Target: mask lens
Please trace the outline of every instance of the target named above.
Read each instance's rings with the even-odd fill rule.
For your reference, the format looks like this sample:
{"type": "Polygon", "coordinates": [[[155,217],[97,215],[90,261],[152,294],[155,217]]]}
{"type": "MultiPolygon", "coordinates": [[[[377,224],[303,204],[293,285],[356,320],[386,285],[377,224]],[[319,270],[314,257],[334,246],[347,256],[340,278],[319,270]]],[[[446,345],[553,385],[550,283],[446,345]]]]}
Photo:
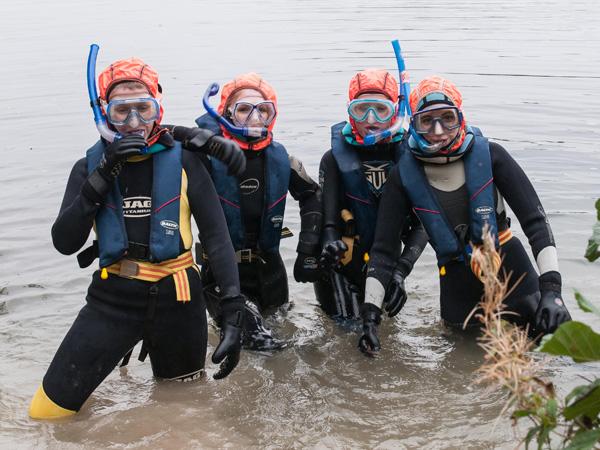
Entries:
{"type": "Polygon", "coordinates": [[[144,123],[150,123],[158,119],[160,112],[160,108],[158,102],[153,98],[136,98],[134,99],[114,100],[108,103],[106,108],[107,118],[110,123],[114,125],[124,125],[135,115],[137,115],[138,119],[144,123]]]}
{"type": "Polygon", "coordinates": [[[413,115],[413,125],[416,131],[421,134],[426,134],[434,131],[436,123],[439,123],[446,132],[460,127],[461,123],[460,115],[458,109],[454,107],[450,107],[448,108],[444,108],[420,112],[413,115]]]}
{"type": "Polygon", "coordinates": [[[348,113],[355,121],[360,122],[367,120],[370,112],[372,112],[376,120],[381,123],[389,121],[393,117],[395,110],[395,104],[389,100],[379,99],[358,99],[350,101],[348,108],[348,113]]]}
{"type": "Polygon", "coordinates": [[[244,102],[238,102],[234,105],[232,115],[235,122],[241,126],[247,125],[250,119],[255,116],[264,127],[269,126],[275,118],[276,112],[273,102],[267,101],[255,104],[244,102]]]}

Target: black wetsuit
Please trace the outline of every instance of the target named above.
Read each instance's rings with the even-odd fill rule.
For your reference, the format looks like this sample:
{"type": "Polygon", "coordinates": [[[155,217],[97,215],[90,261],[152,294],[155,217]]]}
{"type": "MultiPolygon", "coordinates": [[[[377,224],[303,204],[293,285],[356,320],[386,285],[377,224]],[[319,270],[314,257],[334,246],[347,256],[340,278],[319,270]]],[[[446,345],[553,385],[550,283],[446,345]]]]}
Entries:
{"type": "MultiPolygon", "coordinates": [[[[319,177],[323,192],[323,223],[322,244],[325,245],[330,242],[341,239],[345,225],[341,217],[341,210],[350,209],[344,192],[342,176],[331,149],[323,155],[320,165],[319,177]]],[[[372,147],[353,146],[362,164],[362,168],[379,211],[381,195],[387,187],[388,177],[396,163],[395,159],[396,147],[399,143],[385,143],[372,147]]],[[[397,241],[394,248],[394,267],[400,266],[407,276],[427,243],[427,236],[418,220],[409,209],[406,213],[405,226],[397,230],[397,241]],[[402,240],[406,245],[403,251],[402,240]]],[[[341,273],[353,284],[357,287],[360,295],[360,302],[364,297],[364,286],[366,278],[366,266],[363,255],[370,252],[372,248],[366,248],[358,239],[355,244],[351,261],[341,269],[341,273]]],[[[329,278],[325,277],[315,283],[315,292],[320,305],[326,313],[332,314],[336,313],[331,284],[329,278]]]]}
{"type": "MultiPolygon", "coordinates": [[[[535,258],[546,247],[555,246],[554,239],[540,201],[530,181],[519,165],[498,143],[489,144],[496,193],[495,197],[496,217],[499,233],[505,230],[510,226],[501,197],[506,200],[516,215],[528,239],[535,258]]],[[[412,205],[403,187],[398,170],[394,170],[391,175],[379,210],[375,240],[371,253],[369,276],[376,277],[385,287],[390,278],[394,263],[393,249],[398,243],[398,227],[403,227],[412,205]]],[[[483,286],[464,262],[456,260],[444,264],[444,270],[440,270],[440,292],[441,316],[449,324],[461,325],[467,316],[480,300],[483,293],[483,286]]],[[[515,236],[501,246],[502,268],[506,273],[513,272],[510,286],[523,275],[526,275],[505,301],[509,309],[519,313],[518,324],[531,323],[539,300],[538,276],[522,244],[515,236]]],[[[433,189],[446,216],[454,227],[469,224],[468,196],[465,184],[450,192],[433,189]]],[[[462,159],[448,164],[463,164],[462,159]]]]}
{"type": "MultiPolygon", "coordinates": [[[[239,177],[241,212],[245,235],[244,248],[255,250],[260,258],[251,262],[241,262],[238,266],[242,293],[246,295],[261,311],[280,306],[287,302],[289,296],[286,270],[280,253],[263,252],[259,247],[259,235],[265,202],[265,156],[262,151],[244,150],[247,160],[246,171],[239,177]]],[[[301,162],[290,155],[289,193],[300,205],[301,228],[297,250],[308,255],[317,256],[320,250],[319,244],[321,217],[321,196],[319,186],[306,173],[301,162]]],[[[202,266],[202,279],[207,286],[215,280],[212,260],[202,266]]],[[[209,311],[213,317],[219,314],[209,300],[209,311]]]]}
{"type": "MultiPolygon", "coordinates": [[[[143,339],[148,350],[154,375],[165,379],[182,378],[196,374],[204,367],[207,344],[206,308],[197,267],[186,268],[192,299],[188,302],[177,301],[173,276],[168,276],[155,283],[125,278],[110,274],[106,280],[101,279],[99,270],[94,273],[86,298],[86,302],[61,344],[43,380],[43,387],[49,398],[63,408],[76,411],[130,349],[143,339]]],[[[187,193],[189,208],[198,226],[206,251],[219,269],[216,279],[224,295],[239,295],[239,285],[233,250],[220,204],[210,177],[198,154],[182,151],[182,165],[188,180],[187,193]]],[[[118,179],[123,201],[124,218],[131,251],[135,248],[137,260],[144,260],[143,249],[148,246],[153,170],[152,157],[139,161],[125,163],[118,179]]],[[[59,214],[52,228],[53,242],[57,250],[64,254],[72,254],[79,250],[87,240],[99,207],[81,194],[81,188],[88,176],[87,163],[84,157],[73,166],[59,214]]],[[[160,143],[171,147],[173,141],[168,134],[161,137],[160,143]]],[[[187,251],[180,238],[180,253],[187,251]]]]}

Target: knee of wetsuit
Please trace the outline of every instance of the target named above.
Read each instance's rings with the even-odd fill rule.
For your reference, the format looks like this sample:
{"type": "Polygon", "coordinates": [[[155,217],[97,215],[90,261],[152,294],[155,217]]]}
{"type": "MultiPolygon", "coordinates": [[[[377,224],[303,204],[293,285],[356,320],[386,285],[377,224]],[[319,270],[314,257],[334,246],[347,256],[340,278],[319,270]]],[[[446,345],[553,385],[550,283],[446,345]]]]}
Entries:
{"type": "Polygon", "coordinates": [[[34,395],[29,408],[29,416],[34,419],[57,419],[74,415],[77,411],[69,410],[60,406],[50,399],[45,392],[41,384],[34,395]]]}
{"type": "Polygon", "coordinates": [[[273,337],[270,329],[265,326],[263,318],[257,306],[247,299],[245,307],[245,311],[243,337],[243,348],[250,350],[275,350],[280,349],[286,346],[285,342],[273,337]]]}

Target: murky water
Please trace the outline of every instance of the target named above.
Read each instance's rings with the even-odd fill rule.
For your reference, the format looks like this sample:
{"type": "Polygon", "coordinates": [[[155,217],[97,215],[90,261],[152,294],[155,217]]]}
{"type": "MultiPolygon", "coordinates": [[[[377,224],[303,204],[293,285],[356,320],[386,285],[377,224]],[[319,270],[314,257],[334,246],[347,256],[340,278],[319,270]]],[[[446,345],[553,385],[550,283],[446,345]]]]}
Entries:
{"type": "MultiPolygon", "coordinates": [[[[59,0],[52,2],[4,2],[0,16],[0,123],[3,139],[0,162],[0,367],[0,446],[68,448],[95,447],[125,448],[264,447],[513,448],[517,442],[506,418],[494,424],[506,397],[474,384],[474,371],[483,359],[471,336],[452,334],[440,326],[436,272],[431,252],[427,252],[408,281],[410,300],[398,319],[384,321],[381,332],[384,347],[378,359],[365,359],[356,349],[357,334],[334,325],[315,305],[311,287],[290,280],[293,306],[270,320],[280,335],[294,344],[274,356],[244,353],[238,369],[224,381],[203,380],[183,385],[153,381],[149,363],[132,362],[127,369],[115,369],[74,419],[55,423],[38,423],[27,418],[27,405],[60,342],[83,302],[91,270],[79,270],[74,257],[62,257],[51,247],[50,232],[72,164],[97,137],[85,92],[84,64],[90,42],[101,44],[99,68],[118,58],[139,55],[158,69],[165,92],[166,122],[189,124],[201,111],[200,98],[208,83],[254,69],[275,85],[281,101],[276,136],[316,176],[320,155],[329,148],[329,125],[344,119],[347,82],[355,71],[376,65],[396,70],[389,39],[400,38],[413,82],[432,73],[447,75],[463,89],[468,119],[506,146],[531,177],[549,213],[558,244],[567,301],[574,317],[600,328],[600,322],[577,310],[571,292],[575,286],[600,302],[598,269],[581,257],[593,222],[593,201],[600,193],[598,142],[600,138],[600,6],[592,0],[574,2],[494,1],[372,2],[340,1],[295,1],[146,2],[137,4],[107,0],[94,3],[59,0]]],[[[576,366],[565,360],[553,360],[547,374],[564,391],[578,383],[579,375],[598,375],[598,365],[576,366]]],[[[289,201],[286,224],[298,231],[298,207],[289,201]]],[[[283,253],[289,269],[293,265],[295,240],[284,240],[283,253]]],[[[210,332],[211,351],[217,338],[210,332]]]]}

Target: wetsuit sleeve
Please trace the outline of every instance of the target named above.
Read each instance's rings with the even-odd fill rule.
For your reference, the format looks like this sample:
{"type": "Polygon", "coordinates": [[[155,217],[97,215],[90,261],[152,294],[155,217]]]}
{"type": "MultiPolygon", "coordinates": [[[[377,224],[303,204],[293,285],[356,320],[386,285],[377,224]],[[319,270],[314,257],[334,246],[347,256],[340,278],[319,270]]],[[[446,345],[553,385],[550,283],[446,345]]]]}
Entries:
{"type": "Polygon", "coordinates": [[[330,242],[341,239],[341,232],[339,228],[341,206],[340,208],[340,192],[341,180],[339,170],[331,151],[330,149],[323,156],[320,163],[319,174],[319,181],[323,195],[322,201],[323,205],[323,217],[322,246],[330,242]]]}
{"type": "Polygon", "coordinates": [[[84,158],[76,162],[70,174],[58,217],[54,223],[51,231],[53,244],[58,251],[63,254],[68,255],[75,253],[84,245],[88,238],[93,225],[94,219],[100,205],[95,203],[81,194],[81,190],[84,183],[88,176],[86,159],[84,158]]]}
{"type": "Polygon", "coordinates": [[[183,166],[188,178],[188,196],[191,212],[198,227],[203,249],[207,254],[217,283],[224,298],[240,295],[239,279],[234,250],[232,245],[224,215],[211,178],[202,160],[197,154],[187,151],[183,151],[183,166]]]}
{"type": "MultiPolygon", "coordinates": [[[[537,194],[529,179],[522,169],[503,147],[495,143],[490,143],[490,150],[492,161],[494,182],[500,193],[506,200],[515,214],[528,240],[541,271],[545,272],[538,259],[539,254],[549,247],[555,247],[554,237],[548,219],[537,194]]],[[[550,249],[554,254],[556,249],[550,249]]]]}
{"type": "Polygon", "coordinates": [[[428,242],[428,236],[423,226],[420,221],[412,211],[405,227],[408,231],[401,237],[404,244],[403,249],[397,264],[398,269],[400,270],[405,277],[409,275],[428,242]]]}
{"type": "Polygon", "coordinates": [[[322,203],[321,188],[307,173],[301,161],[290,155],[290,164],[291,170],[289,186],[289,191],[293,198],[299,202],[300,207],[301,229],[297,248],[297,252],[309,255],[317,255],[320,251],[320,238],[322,223],[322,203]]]}
{"type": "MultiPolygon", "coordinates": [[[[391,172],[382,195],[379,206],[374,241],[370,254],[370,260],[367,274],[368,278],[375,278],[386,289],[391,279],[392,274],[398,263],[398,252],[400,248],[401,232],[408,223],[411,213],[411,204],[402,186],[399,172],[395,167],[391,172]]],[[[377,304],[372,298],[373,293],[366,293],[366,301],[377,304]]],[[[424,247],[423,237],[421,233],[416,241],[424,247]]],[[[378,304],[380,305],[383,300],[383,293],[378,304]]],[[[410,246],[414,245],[411,236],[410,246]]],[[[415,259],[420,255],[422,247],[415,259]]]]}

